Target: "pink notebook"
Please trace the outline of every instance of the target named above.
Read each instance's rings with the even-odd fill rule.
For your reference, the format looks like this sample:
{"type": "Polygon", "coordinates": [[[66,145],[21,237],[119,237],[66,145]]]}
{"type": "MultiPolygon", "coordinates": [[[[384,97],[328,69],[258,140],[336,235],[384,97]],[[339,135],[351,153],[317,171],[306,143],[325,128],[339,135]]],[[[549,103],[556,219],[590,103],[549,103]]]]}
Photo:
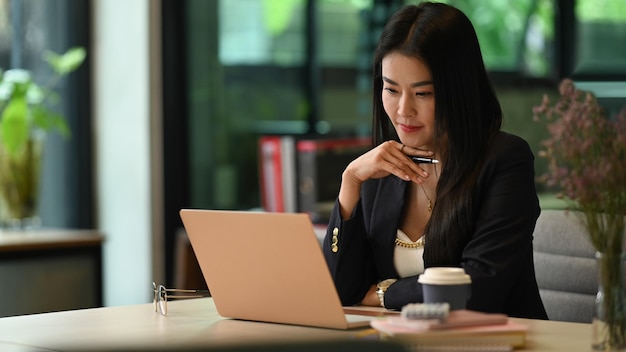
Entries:
{"type": "Polygon", "coordinates": [[[371,321],[371,326],[387,337],[414,345],[421,346],[479,346],[483,345],[500,346],[508,348],[524,347],[528,330],[527,326],[510,321],[506,315],[500,314],[493,314],[464,310],[451,312],[448,318],[444,323],[433,320],[411,320],[396,316],[371,321]]]}

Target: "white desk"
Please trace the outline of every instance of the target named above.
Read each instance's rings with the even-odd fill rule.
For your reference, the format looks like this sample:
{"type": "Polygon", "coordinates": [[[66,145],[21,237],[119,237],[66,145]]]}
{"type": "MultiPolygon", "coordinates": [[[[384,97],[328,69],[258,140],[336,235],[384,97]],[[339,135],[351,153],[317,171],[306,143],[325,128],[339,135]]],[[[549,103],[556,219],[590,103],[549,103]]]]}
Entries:
{"type": "MultiPolygon", "coordinates": [[[[339,339],[343,340],[359,338],[368,330],[340,331],[336,330],[242,321],[220,318],[215,309],[211,297],[168,302],[168,316],[163,316],[155,312],[152,304],[89,309],[0,318],[0,351],[9,352],[71,351],[136,349],[149,350],[164,348],[174,349],[191,348],[214,348],[252,344],[257,345],[266,343],[320,341],[339,339]]],[[[591,328],[589,324],[555,322],[521,319],[514,319],[530,326],[526,351],[590,351],[591,328]]]]}

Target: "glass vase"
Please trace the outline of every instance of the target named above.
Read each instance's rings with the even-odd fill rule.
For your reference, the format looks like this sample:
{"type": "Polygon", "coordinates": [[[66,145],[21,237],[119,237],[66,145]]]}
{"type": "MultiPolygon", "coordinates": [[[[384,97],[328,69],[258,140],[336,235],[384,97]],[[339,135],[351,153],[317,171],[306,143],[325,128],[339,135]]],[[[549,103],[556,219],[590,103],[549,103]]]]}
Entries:
{"type": "Polygon", "coordinates": [[[28,140],[23,148],[15,154],[9,153],[0,142],[0,227],[20,230],[38,227],[40,223],[38,212],[40,177],[41,170],[44,136],[40,134],[33,134],[28,140]]]}
{"type": "Polygon", "coordinates": [[[604,252],[606,253],[596,252],[596,256],[598,272],[598,291],[596,296],[594,316],[592,323],[592,349],[598,351],[626,351],[626,311],[624,286],[624,264],[626,259],[626,255],[620,252],[614,253],[604,252]]]}

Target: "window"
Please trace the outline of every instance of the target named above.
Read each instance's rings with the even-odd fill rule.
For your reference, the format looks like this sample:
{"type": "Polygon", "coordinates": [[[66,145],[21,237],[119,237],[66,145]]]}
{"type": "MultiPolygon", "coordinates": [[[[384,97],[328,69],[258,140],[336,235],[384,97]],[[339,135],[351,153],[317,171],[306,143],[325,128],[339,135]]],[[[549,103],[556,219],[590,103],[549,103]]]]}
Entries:
{"type": "Polygon", "coordinates": [[[481,46],[486,66],[491,71],[517,72],[532,77],[548,77],[552,72],[553,45],[554,39],[554,2],[550,0],[524,0],[516,1],[494,0],[478,1],[450,0],[444,1],[462,10],[471,20],[476,30],[481,46]]]}
{"type": "Polygon", "coordinates": [[[304,38],[305,20],[304,12],[306,4],[304,0],[269,0],[263,1],[253,0],[225,1],[221,0],[219,4],[219,55],[220,63],[225,66],[248,65],[264,65],[299,66],[305,61],[306,51],[304,38]]]}
{"type": "Polygon", "coordinates": [[[575,7],[576,21],[576,35],[573,68],[573,76],[585,79],[601,78],[605,80],[626,80],[626,2],[621,0],[578,0],[575,7]]]}
{"type": "Polygon", "coordinates": [[[316,66],[312,68],[315,72],[317,94],[312,95],[316,100],[311,103],[317,106],[314,131],[319,134],[336,134],[369,135],[371,124],[371,61],[377,34],[382,23],[376,22],[376,18],[386,18],[386,14],[398,5],[375,5],[373,1],[356,1],[325,0],[315,2],[314,37],[309,39],[315,41],[316,66]]]}
{"type": "MultiPolygon", "coordinates": [[[[162,2],[165,7],[164,25],[176,20],[175,33],[164,52],[165,76],[175,77],[173,81],[165,81],[166,122],[165,141],[177,146],[165,148],[165,172],[172,174],[166,194],[167,219],[166,236],[171,236],[180,224],[176,211],[185,206],[218,209],[250,209],[260,207],[258,167],[258,137],[263,134],[296,134],[367,136],[371,131],[371,58],[381,29],[389,15],[404,4],[418,2],[405,0],[187,0],[178,2],[162,2]],[[185,11],[180,18],[171,15],[180,7],[185,11]],[[167,58],[177,55],[179,59],[172,61],[167,58]]],[[[479,0],[442,0],[463,10],[475,26],[487,68],[493,80],[504,111],[504,129],[520,135],[528,140],[536,156],[542,136],[532,122],[532,107],[540,103],[543,94],[555,90],[559,79],[572,73],[572,65],[563,65],[563,57],[570,58],[569,47],[574,47],[580,38],[589,38],[577,48],[582,54],[592,50],[592,57],[582,56],[575,61],[578,72],[602,73],[605,80],[622,65],[618,61],[626,56],[623,51],[623,21],[612,18],[626,12],[624,0],[605,0],[600,4],[593,0],[479,0]],[[581,29],[575,38],[573,27],[563,26],[563,12],[571,15],[571,20],[582,28],[599,17],[588,17],[604,8],[603,23],[609,22],[612,41],[598,43],[598,30],[581,29]],[[613,60],[613,66],[602,68],[597,63],[613,60]]],[[[537,158],[537,174],[542,172],[541,158],[537,158]]],[[[171,252],[168,258],[166,268],[171,262],[171,252]]]]}

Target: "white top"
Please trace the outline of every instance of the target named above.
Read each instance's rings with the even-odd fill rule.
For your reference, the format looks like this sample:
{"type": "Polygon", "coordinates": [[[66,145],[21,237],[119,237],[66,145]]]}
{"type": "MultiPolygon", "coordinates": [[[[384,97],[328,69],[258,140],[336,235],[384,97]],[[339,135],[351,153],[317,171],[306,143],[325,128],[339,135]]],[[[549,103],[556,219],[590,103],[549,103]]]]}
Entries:
{"type": "MultiPolygon", "coordinates": [[[[424,272],[424,267],[423,256],[424,248],[408,248],[397,246],[396,245],[394,253],[394,265],[400,277],[401,278],[413,276],[421,274],[424,272]]],[[[398,229],[397,232],[397,238],[408,243],[416,243],[417,241],[413,242],[402,230],[398,229]]]]}

